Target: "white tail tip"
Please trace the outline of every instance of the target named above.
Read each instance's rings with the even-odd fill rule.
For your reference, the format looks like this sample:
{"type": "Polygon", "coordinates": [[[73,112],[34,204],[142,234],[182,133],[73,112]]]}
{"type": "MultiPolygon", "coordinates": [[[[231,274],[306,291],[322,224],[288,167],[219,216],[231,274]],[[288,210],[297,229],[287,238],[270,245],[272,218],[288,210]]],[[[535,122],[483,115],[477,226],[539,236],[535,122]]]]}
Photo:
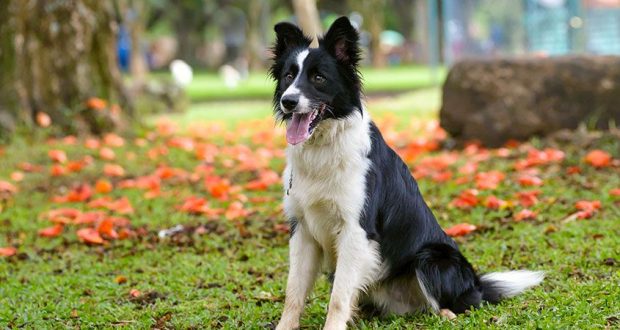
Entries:
{"type": "Polygon", "coordinates": [[[539,271],[517,270],[516,271],[496,272],[482,275],[480,279],[484,282],[492,283],[493,287],[501,293],[505,297],[512,297],[524,291],[529,288],[537,285],[541,283],[545,276],[545,272],[539,271]]]}

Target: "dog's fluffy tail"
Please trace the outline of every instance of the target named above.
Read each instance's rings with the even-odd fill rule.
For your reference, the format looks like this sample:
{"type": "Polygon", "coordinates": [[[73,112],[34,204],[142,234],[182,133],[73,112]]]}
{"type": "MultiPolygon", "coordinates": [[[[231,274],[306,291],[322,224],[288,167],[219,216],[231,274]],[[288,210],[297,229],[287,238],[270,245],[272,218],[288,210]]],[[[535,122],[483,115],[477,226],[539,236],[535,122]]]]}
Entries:
{"type": "Polygon", "coordinates": [[[497,272],[485,274],[479,277],[482,285],[483,300],[493,303],[497,303],[504,298],[512,297],[531,287],[538,285],[544,278],[544,272],[539,271],[517,270],[518,271],[497,272]]]}

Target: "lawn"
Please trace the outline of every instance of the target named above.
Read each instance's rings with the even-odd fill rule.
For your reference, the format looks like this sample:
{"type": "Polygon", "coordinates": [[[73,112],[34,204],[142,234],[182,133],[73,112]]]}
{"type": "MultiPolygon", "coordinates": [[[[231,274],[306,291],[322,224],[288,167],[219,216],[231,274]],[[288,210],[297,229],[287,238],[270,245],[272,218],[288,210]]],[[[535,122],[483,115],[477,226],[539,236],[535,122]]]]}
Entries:
{"type": "MultiPolygon", "coordinates": [[[[271,122],[268,102],[239,102],[231,103],[209,103],[210,112],[198,109],[172,119],[156,118],[151,127],[131,137],[108,136],[101,140],[20,138],[0,150],[0,241],[1,253],[12,256],[0,257],[0,328],[193,328],[262,329],[272,326],[281,313],[286,276],[288,230],[280,208],[281,189],[278,176],[283,168],[284,130],[271,122]]],[[[444,229],[459,223],[473,223],[477,230],[457,238],[463,252],[480,272],[527,268],[548,272],[544,284],[515,298],[461,315],[451,322],[433,315],[357,319],[354,329],[447,328],[582,329],[619,327],[620,309],[620,142],[616,133],[574,133],[567,139],[538,139],[494,151],[472,146],[456,151],[439,148],[446,139],[433,120],[438,97],[437,90],[425,90],[391,99],[369,99],[369,106],[390,144],[403,156],[419,180],[421,190],[444,229]]],[[[321,279],[310,297],[301,323],[303,329],[318,329],[324,320],[330,290],[326,280],[321,279]]]]}
{"type": "MultiPolygon", "coordinates": [[[[273,94],[273,83],[266,72],[252,72],[247,79],[241,81],[238,87],[232,89],[227,87],[217,73],[209,72],[199,72],[195,73],[193,81],[187,88],[187,94],[192,101],[197,102],[223,100],[262,99],[269,99],[273,94]]],[[[401,92],[434,86],[441,82],[445,76],[446,72],[444,68],[439,68],[435,71],[423,66],[396,66],[381,69],[363,68],[362,73],[365,83],[365,91],[370,94],[389,92],[401,92]]],[[[170,75],[167,73],[155,73],[154,76],[167,79],[170,75]]]]}

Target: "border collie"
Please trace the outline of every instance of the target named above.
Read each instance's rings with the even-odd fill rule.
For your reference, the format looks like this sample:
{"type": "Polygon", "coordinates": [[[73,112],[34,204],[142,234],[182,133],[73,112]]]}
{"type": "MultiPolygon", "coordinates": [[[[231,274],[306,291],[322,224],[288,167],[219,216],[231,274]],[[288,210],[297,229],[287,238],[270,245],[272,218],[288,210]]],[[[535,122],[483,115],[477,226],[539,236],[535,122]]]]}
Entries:
{"type": "Polygon", "coordinates": [[[503,298],[513,296],[541,282],[544,273],[522,270],[478,275],[451,238],[446,235],[427,206],[408,167],[386,143],[377,127],[372,121],[362,102],[361,79],[358,69],[360,54],[357,31],[345,16],[335,21],[316,48],[310,48],[311,40],[296,26],[286,22],[275,25],[277,39],[273,49],[274,59],[270,74],[277,84],[274,97],[275,117],[286,124],[287,165],[283,175],[285,188],[284,209],[291,226],[290,263],[284,310],[277,329],[297,329],[306,298],[320,271],[326,271],[333,280],[325,329],[345,329],[358,305],[372,306],[382,313],[403,314],[420,311],[428,311],[451,316],[479,306],[482,301],[497,303],[503,298]]]}

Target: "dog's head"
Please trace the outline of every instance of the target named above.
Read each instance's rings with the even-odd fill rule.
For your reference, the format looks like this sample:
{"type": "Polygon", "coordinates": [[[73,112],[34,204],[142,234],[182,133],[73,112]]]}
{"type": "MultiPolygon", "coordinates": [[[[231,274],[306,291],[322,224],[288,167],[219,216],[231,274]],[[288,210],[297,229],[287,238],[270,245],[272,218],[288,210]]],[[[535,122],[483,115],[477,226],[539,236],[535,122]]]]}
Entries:
{"type": "Polygon", "coordinates": [[[294,145],[306,141],[322,121],[343,119],[356,111],[361,111],[361,81],[358,69],[360,54],[357,31],[346,17],[341,17],[334,22],[324,37],[319,39],[319,48],[310,48],[311,40],[295,25],[288,23],[278,23],[274,28],[277,38],[273,51],[274,55],[274,62],[270,70],[271,77],[277,82],[274,97],[274,109],[276,118],[285,122],[287,127],[287,141],[294,145]]]}

